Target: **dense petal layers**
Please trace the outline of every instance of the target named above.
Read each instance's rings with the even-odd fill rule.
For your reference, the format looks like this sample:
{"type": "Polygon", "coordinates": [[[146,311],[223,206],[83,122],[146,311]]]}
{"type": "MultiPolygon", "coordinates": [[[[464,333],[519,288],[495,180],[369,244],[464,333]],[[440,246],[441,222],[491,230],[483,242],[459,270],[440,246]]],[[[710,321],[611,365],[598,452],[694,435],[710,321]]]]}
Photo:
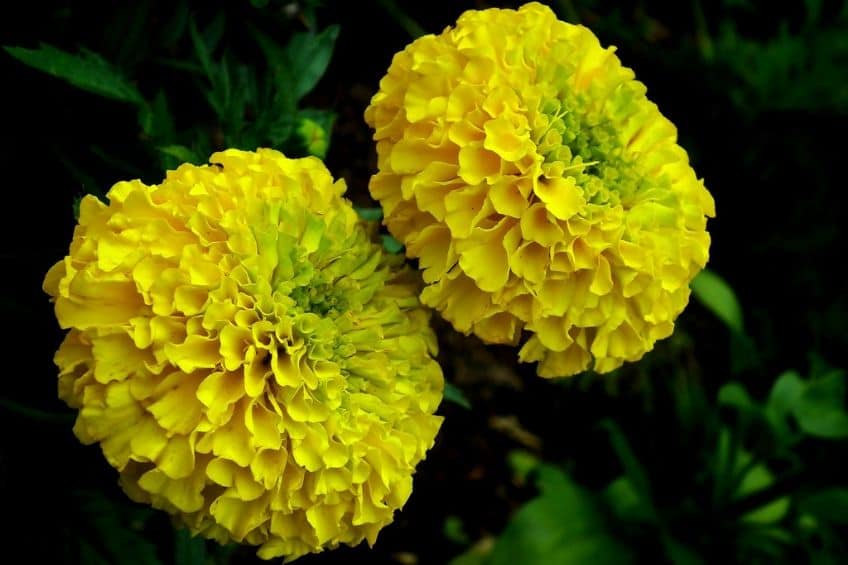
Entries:
{"type": "Polygon", "coordinates": [[[386,227],[418,261],[427,285],[421,293],[422,302],[435,308],[461,332],[474,333],[487,342],[515,344],[526,334],[519,356],[522,361],[538,361],[538,374],[547,377],[572,375],[589,368],[602,373],[639,358],[673,330],[674,321],[689,301],[688,283],[707,262],[710,242],[705,219],[715,215],[712,197],[690,167],[687,154],[676,142],[676,129],[645,96],[645,87],[587,28],[558,21],[549,8],[533,2],[515,10],[494,9],[467,12],[441,34],[422,37],[397,54],[365,114],[377,144],[379,170],[370,183],[370,192],[383,206],[386,227]]]}
{"type": "Polygon", "coordinates": [[[159,185],[147,186],[138,181],[116,183],[108,193],[108,205],[88,195],[83,200],[69,255],[50,270],[44,282],[62,327],[70,330],[56,355],[60,396],[79,411],[74,431],[84,443],[99,443],[108,462],[120,471],[122,485],[130,496],[172,513],[195,532],[225,542],[233,540],[259,546],[260,557],[295,557],[341,544],[371,543],[410,495],[413,469],[433,443],[442,419],[433,414],[441,399],[443,382],[427,312],[419,305],[416,278],[371,240],[367,229],[343,195],[344,189],[316,158],[292,160],[273,150],[250,152],[230,150],[212,155],[210,166],[182,165],[159,185]]]}

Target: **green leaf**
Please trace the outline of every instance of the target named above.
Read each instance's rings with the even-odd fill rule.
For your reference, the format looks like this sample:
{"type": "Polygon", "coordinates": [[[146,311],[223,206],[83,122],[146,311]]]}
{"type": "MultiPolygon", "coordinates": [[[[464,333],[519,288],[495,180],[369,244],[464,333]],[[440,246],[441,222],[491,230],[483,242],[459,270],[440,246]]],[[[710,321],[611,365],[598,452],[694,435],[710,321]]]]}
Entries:
{"type": "Polygon", "coordinates": [[[516,480],[522,483],[526,481],[531,472],[535,470],[540,465],[540,461],[538,457],[527,451],[523,450],[511,450],[507,456],[507,461],[516,480]]]}
{"type": "Polygon", "coordinates": [[[392,17],[400,27],[404,29],[409,35],[413,39],[426,35],[426,31],[414,20],[403,11],[395,0],[376,0],[382,9],[392,17]]]}
{"type": "Polygon", "coordinates": [[[487,562],[491,565],[512,565],[519,563],[531,565],[555,563],[565,565],[591,562],[595,565],[631,562],[633,557],[627,548],[610,535],[601,506],[588,491],[579,486],[563,473],[554,467],[543,465],[540,469],[540,480],[544,480],[545,486],[541,495],[519,509],[495,544],[487,562]]]}
{"type": "Polygon", "coordinates": [[[803,513],[812,515],[821,520],[842,525],[848,525],[848,489],[844,488],[828,488],[806,496],[800,499],[799,504],[799,510],[803,513]]]}
{"type": "Polygon", "coordinates": [[[74,413],[70,412],[52,412],[30,407],[12,400],[0,397],[0,407],[9,412],[30,420],[68,425],[73,423],[76,417],[74,413]]]}
{"type": "Polygon", "coordinates": [[[204,538],[198,536],[194,536],[186,529],[175,530],[175,548],[174,565],[205,565],[206,561],[206,546],[204,538]]]}
{"type": "Polygon", "coordinates": [[[98,145],[92,145],[90,148],[91,152],[95,155],[105,164],[127,175],[134,177],[141,177],[143,173],[142,169],[138,166],[120,156],[111,153],[104,148],[98,145]]]}
{"type": "Polygon", "coordinates": [[[455,543],[462,545],[467,545],[471,542],[464,530],[464,526],[461,518],[452,515],[446,517],[443,528],[444,537],[455,543]]]}
{"type": "Polygon", "coordinates": [[[173,118],[169,110],[167,98],[163,90],[160,90],[150,105],[145,104],[139,111],[139,124],[144,134],[153,140],[159,143],[173,143],[176,137],[176,133],[173,118]]]}
{"type": "Polygon", "coordinates": [[[466,409],[471,409],[471,404],[460,389],[451,384],[446,382],[444,390],[444,399],[447,401],[452,402],[466,409]]]}
{"type": "Polygon", "coordinates": [[[668,536],[663,536],[663,546],[671,562],[675,565],[702,565],[706,562],[694,549],[668,536]]]}
{"type": "Polygon", "coordinates": [[[608,505],[616,516],[623,520],[639,522],[647,522],[651,521],[653,517],[652,510],[645,502],[634,487],[632,481],[625,476],[620,476],[609,484],[606,488],[603,493],[604,498],[608,505]]]}
{"type": "Polygon", "coordinates": [[[369,221],[378,221],[382,219],[382,208],[365,208],[355,207],[355,209],[362,220],[369,221]]]}
{"type": "Polygon", "coordinates": [[[450,560],[449,565],[485,565],[494,543],[494,539],[488,536],[481,539],[466,551],[458,556],[450,560]]]}
{"type": "Polygon", "coordinates": [[[794,408],[793,413],[801,429],[806,433],[813,436],[832,439],[841,439],[848,438],[848,414],[844,408],[845,388],[845,374],[839,370],[833,370],[824,376],[807,383],[794,408]]]}
{"type": "MultiPolygon", "coordinates": [[[[774,475],[764,463],[758,463],[750,453],[741,448],[737,451],[734,467],[739,472],[744,473],[733,496],[737,500],[766,489],[774,483],[774,475]]],[[[771,524],[779,521],[788,513],[790,505],[789,498],[785,496],[767,503],[762,506],[743,515],[740,520],[747,522],[761,524],[771,524]]]]}
{"type": "MultiPolygon", "coordinates": [[[[79,188],[86,194],[92,194],[98,196],[103,196],[104,192],[98,185],[93,176],[84,171],[79,167],[59,148],[54,148],[58,158],[68,171],[74,180],[79,184],[79,188]]],[[[75,217],[78,218],[79,213],[78,206],[78,202],[76,202],[75,217]]]]}
{"type": "Polygon", "coordinates": [[[703,270],[691,281],[691,288],[694,296],[728,326],[731,330],[744,335],[744,329],[742,311],[734,292],[727,282],[716,274],[708,270],[703,270]]]}
{"type": "Polygon", "coordinates": [[[725,383],[719,390],[718,395],[718,405],[734,407],[738,409],[747,410],[757,409],[745,388],[738,382],[725,383]]]}
{"type": "Polygon", "coordinates": [[[149,541],[137,530],[152,513],[151,509],[125,503],[117,503],[94,491],[80,491],[75,494],[80,510],[85,517],[86,525],[91,527],[93,536],[87,539],[80,538],[82,552],[86,550],[86,544],[90,550],[91,563],[99,563],[101,559],[108,563],[120,563],[130,565],[159,565],[155,545],[149,541]]]}
{"type": "Polygon", "coordinates": [[[616,422],[607,419],[600,422],[599,426],[607,430],[613,448],[624,469],[625,474],[630,481],[632,486],[643,501],[648,511],[652,516],[656,514],[653,507],[653,500],[650,482],[643,466],[639,461],[632,449],[626,437],[616,422]]]}
{"type": "Polygon", "coordinates": [[[190,35],[196,56],[202,67],[204,72],[212,82],[217,73],[211,58],[211,53],[193,18],[189,22],[189,29],[190,35]]]}
{"type": "Polygon", "coordinates": [[[203,40],[210,54],[214,52],[218,46],[224,33],[226,22],[225,11],[218,11],[215,17],[203,31],[202,34],[203,40]]]}
{"type": "Polygon", "coordinates": [[[789,415],[793,413],[804,390],[805,384],[798,373],[794,371],[786,371],[778,377],[771,389],[766,404],[766,416],[774,428],[783,435],[790,433],[786,421],[789,415]]]}
{"type": "Polygon", "coordinates": [[[169,18],[162,27],[160,31],[160,42],[162,47],[170,48],[176,44],[179,39],[183,36],[189,19],[189,6],[187,0],[179,0],[173,3],[169,11],[171,12],[169,18]]]}
{"type": "Polygon", "coordinates": [[[251,32],[257,42],[265,57],[269,73],[266,83],[266,89],[271,89],[271,94],[266,96],[271,100],[263,105],[264,110],[259,114],[259,123],[268,122],[267,130],[267,136],[272,146],[279,147],[286,143],[292,133],[297,122],[296,113],[298,100],[293,89],[294,76],[288,60],[288,56],[284,48],[254,27],[250,27],[251,32]]]}
{"type": "Polygon", "coordinates": [[[174,158],[180,163],[191,163],[197,165],[204,164],[204,158],[200,157],[194,150],[182,145],[169,145],[156,148],[162,153],[170,156],[174,158]]]}
{"type": "Polygon", "coordinates": [[[391,254],[396,254],[400,253],[403,249],[404,245],[390,235],[384,233],[381,237],[384,249],[391,254]]]}
{"type": "Polygon", "coordinates": [[[298,100],[308,93],[316,86],[329,64],[339,31],[338,25],[334,25],[317,34],[311,32],[295,34],[285,48],[286,61],[289,75],[293,81],[289,86],[298,100]]]}
{"type": "Polygon", "coordinates": [[[60,78],[81,89],[108,98],[143,106],[145,101],[138,89],[125,78],[118,69],[94,52],[82,50],[80,54],[71,54],[43,42],[38,49],[28,49],[20,47],[3,47],[8,53],[23,63],[56,77],[60,78]]]}
{"type": "MultiPolygon", "coordinates": [[[[765,524],[771,524],[779,521],[789,512],[790,502],[788,497],[781,497],[760,507],[739,518],[744,521],[765,524]]],[[[764,464],[760,464],[753,467],[745,476],[737,492],[738,497],[764,489],[774,483],[774,476],[764,464]]]]}

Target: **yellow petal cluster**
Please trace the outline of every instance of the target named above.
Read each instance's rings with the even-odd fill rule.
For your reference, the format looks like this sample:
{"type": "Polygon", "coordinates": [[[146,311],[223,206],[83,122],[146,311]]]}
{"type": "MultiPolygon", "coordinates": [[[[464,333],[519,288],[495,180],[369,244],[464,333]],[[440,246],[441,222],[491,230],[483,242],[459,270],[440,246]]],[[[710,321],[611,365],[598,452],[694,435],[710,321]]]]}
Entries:
{"type": "Polygon", "coordinates": [[[461,332],[475,334],[488,343],[516,344],[526,335],[519,357],[524,362],[538,361],[537,373],[546,377],[571,375],[589,368],[602,373],[639,358],[673,330],[674,321],[688,302],[690,280],[706,264],[710,242],[705,216],[714,216],[714,201],[690,166],[686,152],[676,143],[676,129],[646,97],[646,88],[587,28],[558,21],[550,8],[534,2],[517,10],[493,9],[466,12],[441,34],[421,37],[397,54],[365,114],[377,142],[378,172],[369,183],[372,196],[382,204],[386,226],[418,262],[427,285],[421,295],[422,303],[434,307],[461,332]]]}
{"type": "Polygon", "coordinates": [[[48,272],[43,286],[54,300],[59,325],[70,330],[55,357],[61,398],[79,410],[74,431],[84,443],[99,443],[108,462],[120,472],[122,486],[131,497],[167,511],[195,532],[222,542],[236,541],[259,546],[259,557],[294,557],[343,544],[371,543],[411,494],[413,469],[433,443],[442,418],[433,414],[441,399],[443,382],[427,311],[419,305],[416,278],[376,244],[343,194],[344,181],[335,182],[318,158],[290,159],[273,150],[249,152],[229,150],[212,155],[209,166],[182,165],[154,187],[136,181],[116,183],[108,193],[109,205],[89,196],[83,199],[69,254],[48,272]]]}

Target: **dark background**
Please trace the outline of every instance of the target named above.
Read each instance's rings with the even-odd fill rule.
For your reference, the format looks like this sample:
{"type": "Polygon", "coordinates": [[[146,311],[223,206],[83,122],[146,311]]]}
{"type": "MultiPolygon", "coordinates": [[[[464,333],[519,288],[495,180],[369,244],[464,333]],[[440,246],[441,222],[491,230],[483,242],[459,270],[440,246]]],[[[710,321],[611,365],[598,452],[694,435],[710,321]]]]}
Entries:
{"type": "MultiPolygon", "coordinates": [[[[752,348],[733,343],[725,327],[694,300],[679,320],[678,332],[636,367],[628,367],[609,378],[582,377],[565,384],[536,378],[532,366],[518,366],[510,349],[485,347],[438,324],[445,376],[466,393],[473,410],[445,402],[440,411],[447,418],[436,445],[417,473],[413,496],[372,552],[363,547],[303,558],[302,563],[444,563],[464,548],[443,534],[446,516],[460,517],[470,541],[502,530],[512,511],[534,494],[533,488],[514,482],[506,453],[519,447],[564,465],[587,485],[601,486],[621,470],[596,422],[610,416],[622,423],[656,482],[688,488],[674,471],[694,456],[697,445],[669,428],[674,393],[664,384],[685,372],[688,383],[710,400],[727,380],[740,379],[755,397],[764,395],[777,375],[788,368],[806,371],[811,353],[835,367],[845,366],[848,331],[844,263],[846,259],[845,142],[848,125],[848,27],[842,2],[574,2],[556,3],[561,18],[589,25],[605,45],[617,44],[619,56],[648,87],[648,95],[678,127],[681,142],[716,201],[717,217],[708,224],[713,240],[709,267],[732,286],[742,306],[752,348]]],[[[101,535],[84,493],[96,490],[115,505],[93,511],[118,522],[137,520],[164,562],[169,562],[174,541],[166,518],[125,509],[116,478],[95,447],[80,446],[70,430],[73,417],[57,397],[52,356],[62,337],[40,283],[48,268],[66,254],[74,224],[73,199],[86,192],[104,192],[115,181],[134,175],[155,183],[163,174],[142,150],[133,108],[86,93],[0,53],[2,85],[2,267],[3,381],[0,396],[0,495],[7,525],[0,529],[4,552],[22,551],[32,561],[74,562],[79,558],[78,539],[101,535]],[[104,161],[90,148],[100,147],[122,162],[104,161]]],[[[41,40],[73,52],[82,45],[129,69],[142,92],[152,94],[162,84],[174,98],[173,112],[184,125],[214,119],[179,71],[155,63],[156,58],[187,50],[185,38],[166,51],[155,43],[173,7],[171,2],[110,3],[77,1],[17,3],[0,17],[0,44],[33,47],[41,40]]],[[[377,160],[362,113],[391,59],[411,38],[383,3],[369,2],[326,2],[315,11],[319,28],[338,22],[341,31],[330,68],[308,100],[311,106],[333,109],[338,114],[327,162],[331,172],[346,179],[353,202],[368,205],[367,182],[377,160]]],[[[197,2],[190,10],[200,23],[225,10],[227,27],[223,41],[244,58],[260,60],[244,26],[249,21],[270,33],[300,29],[298,20],[286,20],[280,2],[259,9],[246,2],[197,2]]],[[[519,5],[511,2],[397,2],[401,10],[428,32],[439,32],[467,8],[519,5]]],[[[703,548],[708,560],[739,558],[730,542],[703,548]]],[[[845,480],[823,462],[815,480],[845,480]]],[[[251,562],[251,550],[236,550],[232,562],[251,562]]],[[[134,545],[124,540],[129,563],[134,545]]]]}

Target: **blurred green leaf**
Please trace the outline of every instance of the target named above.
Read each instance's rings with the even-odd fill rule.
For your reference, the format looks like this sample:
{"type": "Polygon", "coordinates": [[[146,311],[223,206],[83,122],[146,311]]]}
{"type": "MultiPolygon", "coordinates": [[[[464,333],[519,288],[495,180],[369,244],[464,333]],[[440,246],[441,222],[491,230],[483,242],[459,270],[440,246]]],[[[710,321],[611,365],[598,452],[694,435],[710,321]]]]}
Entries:
{"type": "Polygon", "coordinates": [[[617,517],[623,520],[641,522],[651,521],[654,517],[651,509],[639,495],[630,479],[625,476],[620,476],[609,484],[603,492],[604,498],[610,508],[617,517]]]}
{"type": "Polygon", "coordinates": [[[79,539],[79,559],[81,565],[112,565],[112,563],[95,549],[94,546],[84,539],[79,539]]]}
{"type": "Polygon", "coordinates": [[[20,47],[3,47],[8,53],[23,63],[56,77],[60,78],[81,89],[107,98],[139,105],[143,105],[145,101],[138,89],[123,76],[119,70],[96,53],[83,49],[80,54],[71,54],[43,42],[38,49],[28,49],[20,47]]]}
{"type": "MultiPolygon", "coordinates": [[[[764,505],[757,509],[747,513],[740,518],[744,521],[765,524],[771,524],[779,521],[788,513],[790,504],[788,497],[782,497],[764,505]]],[[[759,464],[752,467],[744,476],[736,493],[737,498],[765,489],[774,483],[774,477],[770,470],[763,464],[759,464]]],[[[745,465],[751,460],[751,455],[744,453],[739,459],[740,466],[745,465]]]]}
{"type": "Polygon", "coordinates": [[[0,397],[0,407],[9,412],[30,420],[68,425],[73,423],[76,417],[75,413],[69,412],[52,412],[30,407],[12,400],[0,397]]]}
{"type": "Polygon", "coordinates": [[[191,163],[197,165],[203,164],[206,160],[204,158],[199,156],[195,151],[185,146],[179,145],[169,145],[156,148],[162,153],[175,158],[180,163],[191,163]]]}
{"type": "Polygon", "coordinates": [[[471,409],[471,404],[460,389],[450,383],[446,382],[444,390],[444,399],[447,401],[452,402],[466,409],[471,409]]]}
{"type": "Polygon", "coordinates": [[[399,4],[394,0],[376,0],[382,9],[386,12],[396,21],[398,25],[408,33],[411,38],[415,39],[426,34],[426,30],[422,27],[405,12],[401,8],[399,4]]]}
{"type": "Polygon", "coordinates": [[[90,536],[80,538],[81,554],[89,556],[89,563],[118,563],[130,565],[159,565],[155,545],[143,537],[140,530],[143,524],[151,515],[152,509],[146,507],[114,502],[97,491],[80,491],[75,493],[81,512],[86,516],[86,525],[90,527],[90,536]]]}
{"type": "Polygon", "coordinates": [[[132,2],[124,5],[123,9],[115,13],[108,26],[104,26],[102,30],[101,48],[119,68],[130,68],[136,65],[146,57],[151,44],[150,35],[151,2],[132,2]]]}
{"type": "Polygon", "coordinates": [[[821,520],[831,522],[835,524],[848,525],[848,489],[844,488],[830,488],[813,493],[803,497],[799,501],[799,510],[803,513],[810,514],[821,520]]]}
{"type": "Polygon", "coordinates": [[[135,177],[141,177],[143,173],[142,169],[138,166],[118,155],[112,153],[99,145],[91,145],[90,150],[95,155],[105,164],[119,171],[123,174],[135,177]]]}
{"type": "Polygon", "coordinates": [[[212,82],[217,73],[212,61],[210,50],[198,29],[195,21],[192,18],[189,22],[189,30],[195,54],[204,72],[212,82]]]}
{"type": "Polygon", "coordinates": [[[733,102],[748,116],[767,111],[784,110],[828,111],[844,114],[848,111],[848,91],[845,87],[844,67],[848,54],[848,36],[844,21],[837,17],[819,22],[820,5],[816,2],[808,3],[807,20],[798,33],[796,22],[785,19],[776,35],[767,39],[745,37],[738,32],[732,19],[725,20],[716,39],[713,62],[726,68],[735,76],[728,91],[733,102]]]}
{"type": "Polygon", "coordinates": [[[733,289],[720,277],[711,271],[704,269],[696,276],[691,283],[692,292],[697,299],[709,309],[733,331],[744,335],[744,329],[742,311],[733,289]]]}
{"type": "Polygon", "coordinates": [[[403,249],[403,244],[401,243],[392,236],[384,233],[381,237],[384,249],[391,254],[395,254],[400,253],[403,249]]]}
{"type": "MultiPolygon", "coordinates": [[[[79,189],[86,194],[93,194],[99,196],[104,195],[104,191],[100,187],[93,176],[83,170],[72,161],[62,148],[54,147],[56,153],[59,160],[68,171],[73,179],[79,184],[79,189]]],[[[79,217],[78,200],[75,204],[75,218],[79,217]]]]}
{"type": "Polygon", "coordinates": [[[613,420],[607,419],[600,422],[599,426],[607,430],[611,444],[618,458],[624,469],[626,475],[635,491],[642,500],[648,512],[652,515],[656,515],[652,501],[652,491],[649,479],[644,467],[639,461],[619,425],[613,420]]]}
{"type": "Polygon", "coordinates": [[[189,19],[189,4],[187,0],[178,0],[172,3],[170,10],[170,16],[161,29],[160,34],[162,46],[168,48],[173,47],[185,33],[189,19]]]}
{"type": "Polygon", "coordinates": [[[514,478],[521,483],[525,482],[532,471],[539,467],[540,461],[538,457],[527,451],[523,450],[511,450],[507,456],[507,461],[513,473],[514,478]]]}
{"type": "Polygon", "coordinates": [[[449,540],[460,545],[467,545],[471,542],[464,530],[464,526],[461,518],[452,515],[446,517],[443,529],[444,536],[449,540]]]}
{"type": "Polygon", "coordinates": [[[798,422],[799,426],[805,433],[822,438],[839,439],[848,438],[848,414],[844,408],[845,390],[845,373],[840,370],[833,370],[825,376],[809,381],[796,403],[793,413],[798,422]]]}
{"type": "Polygon", "coordinates": [[[718,404],[724,406],[729,406],[745,410],[755,409],[756,407],[745,388],[739,382],[730,382],[721,386],[718,393],[718,404]]]}
{"type": "Polygon", "coordinates": [[[209,54],[214,53],[222,39],[226,25],[226,16],[224,10],[219,10],[212,21],[205,28],[202,33],[203,40],[209,54]]]}
{"type": "Polygon", "coordinates": [[[773,427],[784,436],[788,434],[787,419],[797,405],[805,387],[805,383],[796,371],[786,371],[778,377],[773,385],[766,403],[766,415],[773,427]]]}
{"type": "Polygon", "coordinates": [[[494,544],[494,539],[488,536],[483,538],[462,554],[452,559],[448,565],[484,565],[486,562],[494,544]]]}
{"type": "Polygon", "coordinates": [[[378,221],[382,219],[382,208],[366,208],[354,207],[360,218],[366,221],[378,221]]]}
{"type": "Polygon", "coordinates": [[[182,528],[174,531],[175,541],[175,546],[174,565],[205,565],[207,556],[205,540],[199,536],[194,536],[186,529],[182,528]]]}
{"type": "Polygon", "coordinates": [[[675,565],[702,565],[706,562],[694,549],[666,535],[663,539],[663,546],[670,561],[675,565]]]}

